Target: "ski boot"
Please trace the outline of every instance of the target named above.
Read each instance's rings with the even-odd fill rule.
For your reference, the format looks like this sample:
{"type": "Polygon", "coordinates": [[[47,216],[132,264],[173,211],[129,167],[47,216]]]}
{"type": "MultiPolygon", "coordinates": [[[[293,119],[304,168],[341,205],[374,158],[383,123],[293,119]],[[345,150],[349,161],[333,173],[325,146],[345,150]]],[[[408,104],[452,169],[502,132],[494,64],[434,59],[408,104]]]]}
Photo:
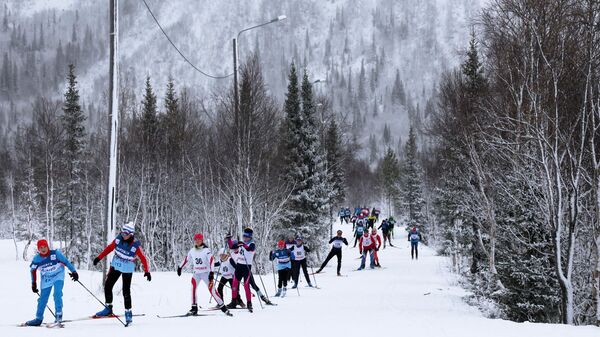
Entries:
{"type": "Polygon", "coordinates": [[[297,282],[296,284],[295,282],[294,285],[290,288],[295,289],[299,286],[298,285],[297,282]]]}
{"type": "Polygon", "coordinates": [[[284,287],[282,292],[281,294],[281,298],[285,297],[286,296],[287,288],[284,287]]]}
{"type": "Polygon", "coordinates": [[[361,265],[357,270],[359,270],[359,271],[364,269],[365,267],[365,265],[361,265]]]}
{"type": "Polygon", "coordinates": [[[229,310],[226,305],[222,304],[217,307],[222,311],[222,312],[228,316],[233,316],[229,310]]]}
{"type": "Polygon", "coordinates": [[[26,322],[24,325],[27,326],[40,326],[44,320],[36,318],[26,322]]]}
{"type": "Polygon", "coordinates": [[[132,322],[132,316],[133,318],[132,310],[130,309],[126,309],[125,311],[125,315],[126,325],[130,325],[132,322]]]}
{"type": "Polygon", "coordinates": [[[282,288],[279,288],[274,296],[275,297],[280,297],[282,293],[282,288]]]}
{"type": "Polygon", "coordinates": [[[105,317],[113,315],[112,306],[112,304],[106,304],[103,310],[100,311],[95,314],[95,316],[100,317],[105,317]]]}
{"type": "Polygon", "coordinates": [[[241,301],[241,297],[238,297],[237,300],[237,305],[239,305],[242,309],[246,308],[246,306],[242,300],[241,301]]]}
{"type": "Polygon", "coordinates": [[[337,276],[341,276],[343,275],[339,272],[337,272],[337,276]]]}
{"type": "Polygon", "coordinates": [[[248,311],[252,313],[253,312],[252,303],[249,301],[248,300],[247,306],[246,306],[248,310],[248,311]]]}
{"type": "Polygon", "coordinates": [[[314,288],[313,287],[313,286],[311,282],[308,282],[308,287],[314,288]]]}
{"type": "Polygon", "coordinates": [[[314,274],[319,274],[322,270],[320,267],[314,274]]]}
{"type": "Polygon", "coordinates": [[[61,323],[62,321],[62,316],[63,316],[62,312],[56,312],[55,317],[55,323],[61,323]]]}
{"type": "Polygon", "coordinates": [[[197,304],[194,304],[190,307],[192,308],[188,311],[187,315],[196,316],[198,312],[198,308],[197,304]]]}
{"type": "Polygon", "coordinates": [[[225,306],[229,309],[235,309],[237,306],[238,302],[236,298],[234,298],[230,303],[225,306]]]}

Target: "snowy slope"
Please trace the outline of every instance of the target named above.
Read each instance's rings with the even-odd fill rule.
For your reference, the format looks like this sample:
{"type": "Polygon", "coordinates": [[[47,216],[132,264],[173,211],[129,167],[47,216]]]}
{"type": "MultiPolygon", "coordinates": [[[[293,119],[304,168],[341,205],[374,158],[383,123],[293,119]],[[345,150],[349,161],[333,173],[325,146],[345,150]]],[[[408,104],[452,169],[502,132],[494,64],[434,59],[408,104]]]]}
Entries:
{"type": "MultiPolygon", "coordinates": [[[[310,289],[301,284],[299,297],[296,291],[289,290],[286,298],[273,300],[280,305],[262,310],[254,300],[255,311],[252,315],[244,310],[234,310],[234,317],[226,317],[219,312],[210,312],[215,316],[166,319],[156,318],[156,314],[165,315],[183,313],[189,309],[189,275],[178,278],[175,272],[153,274],[153,282],[147,283],[140,273],[134,276],[132,292],[135,313],[146,313],[145,317],[136,317],[128,332],[141,336],[154,336],[167,335],[188,336],[193,333],[215,336],[222,335],[224,331],[262,336],[279,336],[283,334],[295,336],[356,336],[393,334],[397,336],[473,337],[516,336],[540,337],[599,336],[600,329],[595,327],[576,327],[560,325],[519,323],[486,319],[475,309],[465,304],[461,298],[466,292],[455,285],[454,278],[447,270],[447,258],[436,256],[428,247],[421,247],[421,260],[411,262],[407,243],[397,235],[395,242],[399,249],[388,248],[380,252],[381,263],[385,268],[380,270],[353,271],[358,265],[356,248],[345,249],[342,273],[349,277],[336,277],[334,260],[316,280],[322,289],[310,289]]],[[[87,321],[68,323],[66,329],[22,328],[13,325],[33,317],[37,297],[30,292],[27,262],[14,262],[14,248],[11,240],[0,241],[0,272],[4,275],[0,280],[0,287],[4,290],[0,312],[0,336],[38,336],[42,333],[48,336],[105,336],[124,331],[116,320],[87,321]]],[[[99,309],[99,304],[77,284],[67,280],[65,287],[64,310],[65,319],[81,317],[91,314],[99,309]]],[[[91,287],[101,298],[100,273],[81,271],[81,281],[91,287]]],[[[199,289],[199,304],[204,307],[209,307],[206,288],[199,289]]],[[[262,275],[270,294],[274,293],[272,275],[262,275]]],[[[115,298],[116,310],[122,311],[122,298],[119,293],[115,298]]],[[[349,226],[343,226],[345,231],[350,232],[349,226]]],[[[46,321],[52,316],[47,312],[46,321]]]]}

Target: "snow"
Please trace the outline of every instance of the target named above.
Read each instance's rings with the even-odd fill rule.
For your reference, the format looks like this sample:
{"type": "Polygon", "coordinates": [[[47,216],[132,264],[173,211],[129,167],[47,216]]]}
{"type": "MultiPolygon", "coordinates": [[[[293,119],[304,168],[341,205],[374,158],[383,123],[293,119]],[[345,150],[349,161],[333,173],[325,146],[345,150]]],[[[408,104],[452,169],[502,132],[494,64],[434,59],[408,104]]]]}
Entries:
{"type": "MultiPolygon", "coordinates": [[[[195,333],[215,335],[244,333],[261,336],[301,335],[306,336],[342,335],[347,336],[381,335],[392,333],[401,336],[482,337],[506,336],[583,337],[600,335],[600,329],[592,326],[582,327],[548,324],[515,323],[510,321],[486,319],[476,308],[467,305],[462,299],[467,293],[457,285],[455,276],[448,271],[448,259],[435,255],[434,250],[421,245],[419,260],[411,260],[408,243],[399,232],[394,242],[399,248],[387,248],[379,252],[382,270],[353,271],[359,264],[357,248],[345,248],[342,270],[348,277],[335,277],[335,258],[330,262],[323,274],[317,275],[317,282],[322,289],[306,288],[302,282],[299,288],[300,296],[294,289],[288,289],[288,295],[285,299],[272,298],[279,306],[261,309],[257,300],[253,301],[255,312],[250,313],[244,310],[233,310],[234,317],[226,317],[218,311],[209,311],[210,317],[160,319],[155,316],[185,313],[189,308],[190,277],[187,273],[178,278],[175,272],[154,272],[152,282],[147,282],[140,273],[134,275],[132,289],[134,313],[146,313],[145,317],[134,317],[134,325],[128,328],[139,336],[176,335],[183,336],[195,333]]],[[[16,324],[32,318],[35,311],[36,297],[30,290],[27,261],[14,261],[14,246],[11,240],[0,240],[0,271],[3,275],[0,285],[5,291],[0,312],[0,336],[39,336],[41,331],[48,336],[108,336],[123,329],[117,321],[112,319],[66,323],[66,329],[19,328],[16,324]]],[[[100,309],[100,304],[79,285],[67,279],[64,291],[64,319],[77,318],[92,314],[100,309]]],[[[80,271],[80,280],[102,299],[101,272],[80,271]]],[[[202,285],[198,292],[200,305],[205,308],[215,303],[208,304],[208,291],[202,285]]],[[[119,312],[124,309],[120,291],[115,288],[115,310],[119,312]]],[[[274,292],[272,275],[262,275],[263,280],[271,296],[274,292]]],[[[349,234],[351,226],[345,225],[340,228],[349,234]]],[[[51,315],[46,311],[46,322],[50,321],[51,315]]],[[[231,295],[226,291],[226,302],[231,295]]],[[[52,298],[49,304],[53,310],[52,298]]]]}

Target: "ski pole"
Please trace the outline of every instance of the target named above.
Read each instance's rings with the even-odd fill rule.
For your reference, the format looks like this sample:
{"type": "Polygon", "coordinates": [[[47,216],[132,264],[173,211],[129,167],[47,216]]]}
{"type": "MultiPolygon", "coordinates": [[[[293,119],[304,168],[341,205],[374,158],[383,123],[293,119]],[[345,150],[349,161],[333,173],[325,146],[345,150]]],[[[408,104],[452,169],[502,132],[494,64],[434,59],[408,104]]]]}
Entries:
{"type": "MultiPolygon", "coordinates": [[[[46,304],[46,308],[50,311],[52,315],[56,318],[56,317],[55,313],[51,310],[48,304],[46,304]]],[[[37,296],[41,298],[41,294],[40,296],[39,292],[36,292],[37,295],[39,295],[37,296]]]]}
{"type": "MultiPolygon", "coordinates": [[[[77,280],[78,283],[94,298],[101,304],[106,308],[108,308],[106,304],[104,303],[89,290],[81,281],[77,280]]],[[[127,326],[119,317],[119,316],[113,314],[113,317],[117,319],[123,326],[127,327],[127,326]]]]}
{"type": "Polygon", "coordinates": [[[312,265],[311,264],[311,269],[313,276],[313,278],[315,282],[315,287],[318,288],[318,286],[315,273],[314,274],[314,269],[312,265]]]}
{"type": "Polygon", "coordinates": [[[274,283],[274,288],[276,289],[278,288],[277,285],[275,274],[274,260],[273,262],[272,260],[272,271],[274,283]]]}
{"type": "Polygon", "coordinates": [[[267,300],[269,300],[270,302],[270,300],[267,289],[266,288],[261,275],[259,273],[259,279],[261,280],[261,284],[262,284],[264,291],[265,289],[265,294],[267,298],[267,300]]]}

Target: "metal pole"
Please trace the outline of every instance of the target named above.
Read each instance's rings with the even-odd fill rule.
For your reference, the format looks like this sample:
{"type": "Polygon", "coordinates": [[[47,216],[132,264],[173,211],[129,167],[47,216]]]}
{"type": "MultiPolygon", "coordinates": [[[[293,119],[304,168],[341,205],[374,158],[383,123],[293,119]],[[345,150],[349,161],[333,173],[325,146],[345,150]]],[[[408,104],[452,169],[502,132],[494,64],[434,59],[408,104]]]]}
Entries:
{"type": "MultiPolygon", "coordinates": [[[[109,102],[108,106],[109,122],[109,131],[110,139],[108,155],[109,165],[106,198],[106,211],[105,238],[107,243],[111,242],[113,238],[113,234],[116,217],[115,205],[117,196],[116,182],[117,180],[117,164],[118,142],[119,114],[118,89],[118,64],[117,60],[118,56],[118,0],[110,0],[110,49],[109,72],[109,102]]],[[[103,278],[104,280],[108,269],[108,263],[105,262],[103,270],[103,278]]]]}

